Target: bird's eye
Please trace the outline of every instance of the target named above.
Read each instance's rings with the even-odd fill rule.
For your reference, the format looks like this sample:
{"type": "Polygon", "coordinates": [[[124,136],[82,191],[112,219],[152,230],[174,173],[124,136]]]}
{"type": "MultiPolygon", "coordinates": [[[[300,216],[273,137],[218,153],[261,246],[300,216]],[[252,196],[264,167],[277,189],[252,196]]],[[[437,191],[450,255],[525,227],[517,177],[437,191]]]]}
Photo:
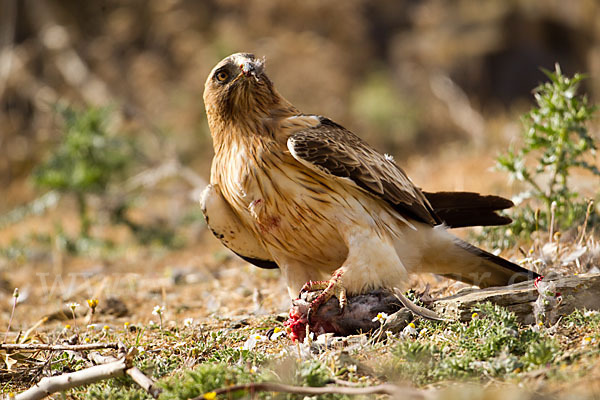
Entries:
{"type": "Polygon", "coordinates": [[[220,82],[224,82],[228,77],[229,76],[227,72],[223,71],[218,71],[216,75],[216,79],[220,82]]]}

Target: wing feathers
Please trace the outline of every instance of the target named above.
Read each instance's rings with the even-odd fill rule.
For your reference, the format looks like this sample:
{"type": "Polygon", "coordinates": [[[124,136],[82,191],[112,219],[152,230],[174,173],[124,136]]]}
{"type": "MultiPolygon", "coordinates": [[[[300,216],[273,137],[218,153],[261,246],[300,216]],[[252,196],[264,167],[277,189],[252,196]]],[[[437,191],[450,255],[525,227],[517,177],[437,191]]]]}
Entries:
{"type": "Polygon", "coordinates": [[[375,150],[356,135],[330,120],[320,116],[320,125],[310,127],[295,132],[288,138],[288,147],[292,155],[305,165],[311,168],[338,178],[347,178],[355,185],[381,198],[393,206],[398,211],[420,221],[434,225],[441,223],[428,201],[422,193],[409,179],[406,175],[394,162],[375,150]]]}
{"type": "Polygon", "coordinates": [[[469,192],[435,192],[437,193],[424,192],[424,193],[438,216],[450,227],[455,228],[471,226],[483,226],[504,225],[511,222],[510,218],[496,213],[496,211],[507,209],[514,205],[512,201],[498,196],[488,195],[481,195],[477,193],[469,192]]]}

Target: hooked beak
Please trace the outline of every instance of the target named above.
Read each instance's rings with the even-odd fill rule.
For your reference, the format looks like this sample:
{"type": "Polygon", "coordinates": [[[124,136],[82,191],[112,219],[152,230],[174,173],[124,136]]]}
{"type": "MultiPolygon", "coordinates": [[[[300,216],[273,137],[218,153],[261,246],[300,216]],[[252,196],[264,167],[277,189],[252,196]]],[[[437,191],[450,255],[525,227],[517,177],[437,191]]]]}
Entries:
{"type": "Polygon", "coordinates": [[[262,71],[262,63],[258,63],[251,61],[245,61],[239,65],[239,67],[241,71],[244,76],[248,77],[252,76],[253,77],[258,81],[259,81],[259,76],[262,71]]]}

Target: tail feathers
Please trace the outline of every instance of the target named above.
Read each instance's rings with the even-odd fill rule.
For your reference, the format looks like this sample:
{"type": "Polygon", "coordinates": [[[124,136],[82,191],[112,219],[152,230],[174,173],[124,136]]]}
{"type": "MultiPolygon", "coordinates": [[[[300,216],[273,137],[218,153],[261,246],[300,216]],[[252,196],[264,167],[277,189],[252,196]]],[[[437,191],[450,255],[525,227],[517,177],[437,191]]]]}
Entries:
{"type": "Polygon", "coordinates": [[[466,261],[460,271],[442,274],[447,277],[484,288],[494,286],[503,286],[534,279],[540,275],[503,258],[492,254],[488,252],[459,239],[455,239],[455,245],[469,254],[478,258],[480,262],[476,263],[466,261]]]}
{"type": "Polygon", "coordinates": [[[473,226],[483,226],[504,225],[510,223],[511,219],[505,216],[498,215],[496,211],[503,210],[511,207],[515,204],[510,200],[498,196],[488,195],[482,195],[472,192],[423,192],[437,215],[449,227],[455,228],[473,226]]]}

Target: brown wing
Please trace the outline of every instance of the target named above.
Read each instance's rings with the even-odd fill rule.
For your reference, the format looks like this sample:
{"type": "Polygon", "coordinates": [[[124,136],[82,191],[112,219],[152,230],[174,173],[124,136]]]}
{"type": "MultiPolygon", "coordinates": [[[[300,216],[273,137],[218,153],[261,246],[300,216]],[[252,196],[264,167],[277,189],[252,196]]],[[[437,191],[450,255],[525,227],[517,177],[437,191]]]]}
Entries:
{"type": "Polygon", "coordinates": [[[290,151],[293,156],[307,166],[340,178],[346,178],[352,181],[357,186],[386,201],[403,214],[432,225],[437,225],[441,222],[420,190],[414,185],[403,171],[390,159],[379,153],[356,135],[328,119],[319,116],[320,124],[314,127],[296,132],[289,137],[287,144],[290,151]]]}
{"type": "Polygon", "coordinates": [[[423,192],[438,217],[450,228],[454,228],[474,226],[485,226],[504,225],[513,222],[509,217],[499,214],[496,212],[515,206],[512,201],[498,196],[490,195],[483,195],[471,192],[423,192]]]}

